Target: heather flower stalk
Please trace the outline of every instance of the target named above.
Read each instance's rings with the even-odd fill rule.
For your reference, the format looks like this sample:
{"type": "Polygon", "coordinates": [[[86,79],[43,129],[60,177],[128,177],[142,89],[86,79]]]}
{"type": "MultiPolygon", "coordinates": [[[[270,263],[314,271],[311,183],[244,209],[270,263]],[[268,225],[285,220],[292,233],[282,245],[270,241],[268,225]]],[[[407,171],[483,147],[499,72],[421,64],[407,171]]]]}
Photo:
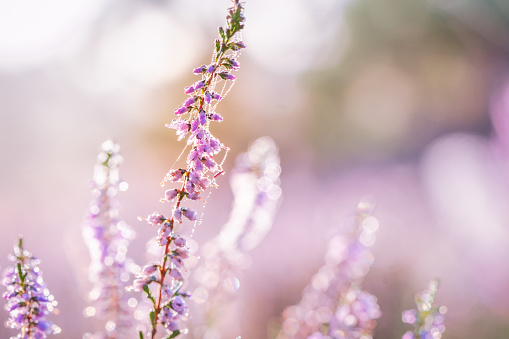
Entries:
{"type": "Polygon", "coordinates": [[[414,330],[406,332],[402,337],[402,339],[440,339],[445,330],[444,320],[447,309],[445,306],[437,307],[434,306],[435,299],[438,288],[438,280],[431,280],[427,289],[420,293],[416,294],[415,298],[417,309],[406,310],[402,314],[402,321],[414,326],[414,330]]]}
{"type": "MultiPolygon", "coordinates": [[[[191,295],[181,290],[185,282],[182,273],[185,269],[185,259],[190,255],[185,238],[175,233],[175,226],[186,221],[196,221],[198,217],[197,211],[183,204],[187,200],[202,200],[202,193],[210,187],[218,187],[214,179],[223,172],[220,164],[213,157],[227,148],[209,132],[210,123],[222,121],[223,117],[215,111],[218,102],[222,100],[233,84],[235,77],[231,72],[239,69],[238,57],[241,49],[245,47],[241,40],[240,31],[244,26],[243,4],[237,0],[233,0],[227,16],[227,26],[219,28],[219,38],[215,40],[215,47],[211,63],[196,68],[192,73],[202,76],[200,80],[185,88],[185,92],[188,96],[184,103],[173,112],[179,117],[166,126],[176,130],[179,141],[187,137],[187,144],[190,148],[184,168],[171,169],[165,177],[162,184],[169,182],[178,183],[177,188],[171,188],[166,191],[162,200],[173,203],[171,213],[165,215],[155,212],[146,218],[148,223],[159,228],[156,240],[164,249],[160,263],[145,266],[133,282],[133,289],[144,291],[152,306],[149,316],[151,327],[150,338],[155,338],[160,324],[164,327],[168,338],[173,338],[186,331],[184,323],[188,315],[188,310],[185,299],[191,295]],[[223,87],[220,92],[216,92],[216,87],[223,82],[223,87]]],[[[139,331],[140,338],[144,338],[144,333],[139,331]]]]}
{"type": "Polygon", "coordinates": [[[91,261],[89,272],[89,277],[94,287],[88,295],[93,305],[86,308],[84,313],[87,318],[96,315],[106,319],[104,331],[93,334],[87,334],[85,338],[101,339],[105,338],[110,339],[125,337],[128,329],[132,324],[133,309],[128,305],[128,296],[125,289],[130,277],[126,264],[130,261],[126,258],[127,249],[130,241],[135,234],[124,221],[119,220],[119,204],[116,198],[118,190],[126,190],[127,184],[119,179],[118,165],[123,161],[119,153],[119,146],[111,140],[106,140],[101,146],[94,172],[94,200],[90,206],[90,210],[83,228],[83,236],[86,244],[90,251],[91,261]]]}
{"type": "Polygon", "coordinates": [[[338,235],[330,240],[325,258],[326,264],[313,276],[311,284],[305,288],[302,299],[298,305],[287,308],[283,314],[284,320],[278,338],[310,338],[314,339],[325,338],[371,339],[373,331],[376,325],[376,320],[381,314],[376,297],[361,289],[361,284],[373,262],[374,258],[368,248],[375,243],[378,221],[372,214],[374,207],[368,200],[363,200],[358,204],[354,228],[348,236],[338,235]]]}
{"type": "Polygon", "coordinates": [[[263,137],[256,140],[249,148],[247,152],[242,154],[237,157],[236,165],[230,177],[230,182],[234,198],[234,204],[228,221],[217,236],[203,246],[203,254],[204,262],[196,271],[195,277],[200,285],[193,293],[195,301],[203,305],[206,326],[200,328],[203,335],[195,332],[195,337],[200,338],[217,337],[217,321],[225,309],[230,306],[240,285],[238,277],[239,272],[249,262],[247,253],[259,244],[271,228],[281,194],[279,183],[279,176],[281,171],[278,150],[272,139],[268,137],[263,137]]]}
{"type": "Polygon", "coordinates": [[[10,255],[10,260],[14,262],[16,266],[7,268],[4,272],[2,283],[7,289],[3,296],[7,301],[5,308],[9,314],[9,318],[6,322],[6,327],[20,331],[16,337],[10,338],[37,339],[47,338],[48,335],[60,333],[61,329],[46,318],[48,314],[54,311],[54,307],[58,304],[47,288],[43,280],[41,271],[38,266],[39,260],[23,248],[23,240],[19,239],[18,245],[14,247],[14,255],[10,255]]]}

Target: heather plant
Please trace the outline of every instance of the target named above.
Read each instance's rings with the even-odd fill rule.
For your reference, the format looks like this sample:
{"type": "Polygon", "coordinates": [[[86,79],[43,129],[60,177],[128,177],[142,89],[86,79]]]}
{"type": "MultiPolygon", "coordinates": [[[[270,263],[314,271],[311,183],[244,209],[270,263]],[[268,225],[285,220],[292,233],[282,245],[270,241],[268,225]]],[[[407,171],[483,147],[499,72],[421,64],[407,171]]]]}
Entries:
{"type": "Polygon", "coordinates": [[[371,339],[376,324],[376,320],[382,315],[376,297],[361,289],[361,284],[373,262],[374,258],[369,249],[375,243],[378,221],[372,214],[374,206],[369,199],[364,199],[358,205],[352,228],[347,235],[340,234],[332,238],[329,242],[325,258],[325,264],[313,277],[311,283],[304,290],[300,304],[286,308],[283,314],[284,319],[278,338],[328,338],[371,339]]]}
{"type": "MultiPolygon", "coordinates": [[[[226,26],[219,29],[211,61],[194,69],[193,73],[201,78],[183,90],[188,98],[173,112],[176,116],[166,127],[175,130],[178,141],[185,139],[184,149],[164,178],[161,185],[173,185],[164,192],[161,202],[171,206],[163,213],[155,212],[142,219],[159,229],[149,247],[158,247],[158,258],[141,268],[128,259],[127,250],[134,233],[119,217],[119,204],[116,197],[119,190],[125,190],[128,185],[119,179],[118,166],[122,159],[118,152],[120,147],[110,140],[103,143],[94,172],[94,198],[83,227],[83,236],[91,254],[90,277],[94,289],[89,293],[91,305],[84,310],[85,317],[98,316],[105,320],[104,331],[84,334],[85,339],[146,338],[174,338],[187,333],[189,288],[189,259],[192,255],[191,242],[185,232],[193,234],[196,224],[201,222],[196,206],[207,201],[211,188],[218,188],[216,178],[224,172],[222,166],[229,149],[210,132],[211,123],[224,121],[216,110],[218,103],[224,99],[235,82],[233,72],[239,69],[238,57],[244,47],[240,32],[244,27],[243,3],[234,0],[228,10],[226,26]],[[127,293],[132,290],[144,293],[144,301],[139,303],[127,293]],[[132,327],[133,312],[137,319],[146,323],[138,325],[136,335],[132,327]],[[134,270],[137,276],[128,284],[134,270]]],[[[196,302],[202,306],[202,312],[194,315],[195,338],[219,338],[219,323],[234,300],[240,283],[238,276],[250,261],[249,252],[259,244],[270,230],[281,195],[279,176],[281,172],[277,147],[271,138],[263,137],[254,142],[247,152],[239,156],[230,178],[234,201],[230,217],[219,234],[203,246],[201,264],[194,276],[199,285],[193,293],[196,302]]],[[[285,309],[278,339],[372,339],[377,322],[382,313],[375,296],[362,289],[362,283],[374,261],[370,248],[375,242],[379,222],[373,215],[374,205],[370,199],[364,199],[358,205],[351,227],[335,236],[329,241],[324,264],[312,278],[310,284],[305,288],[300,303],[285,309]]],[[[57,304],[44,283],[38,265],[39,261],[24,249],[21,238],[11,259],[16,265],[5,270],[2,283],[7,289],[4,296],[9,317],[6,326],[20,331],[16,338],[37,339],[61,332],[60,328],[45,318],[57,304]]],[[[403,311],[403,321],[414,326],[414,330],[404,334],[402,339],[440,339],[445,329],[443,324],[446,308],[433,306],[439,281],[433,280],[428,289],[416,296],[417,309],[403,311]]]]}
{"type": "Polygon", "coordinates": [[[219,338],[219,323],[224,317],[224,313],[234,302],[236,293],[240,285],[239,273],[250,261],[248,253],[262,241],[272,225],[275,214],[281,195],[281,190],[279,184],[279,176],[281,171],[278,150],[273,140],[268,137],[263,137],[254,141],[246,153],[239,155],[236,160],[236,165],[230,175],[230,183],[234,197],[234,201],[229,219],[223,226],[219,234],[203,246],[201,265],[196,269],[195,278],[200,285],[193,293],[195,302],[201,304],[201,310],[204,314],[203,319],[198,319],[205,325],[200,327],[196,324],[194,338],[219,338]]]}
{"type": "Polygon", "coordinates": [[[94,172],[94,187],[93,191],[94,199],[91,204],[83,229],[83,236],[90,253],[91,261],[89,272],[89,277],[93,287],[88,296],[92,304],[83,311],[86,317],[98,316],[106,320],[103,331],[92,334],[87,334],[86,338],[100,339],[104,338],[111,339],[126,337],[133,322],[133,310],[128,304],[128,294],[126,290],[131,275],[127,268],[132,265],[132,261],[127,258],[127,250],[134,233],[126,223],[119,219],[119,203],[116,198],[117,192],[127,189],[127,184],[120,180],[118,167],[123,158],[119,155],[119,145],[108,139],[101,146],[94,172]]]}
{"type": "Polygon", "coordinates": [[[46,318],[53,311],[57,303],[47,288],[43,280],[42,273],[39,268],[39,260],[28,251],[24,249],[23,240],[19,239],[18,243],[14,248],[14,254],[8,258],[14,263],[14,267],[9,267],[4,271],[2,283],[7,290],[2,297],[8,301],[5,307],[9,316],[5,326],[19,331],[18,336],[10,338],[36,339],[47,338],[48,335],[60,333],[61,329],[46,318]]]}
{"type": "Polygon", "coordinates": [[[405,333],[402,337],[402,339],[440,339],[445,330],[444,320],[444,316],[447,311],[445,306],[438,307],[434,306],[436,295],[438,288],[438,280],[435,279],[430,282],[427,289],[420,293],[416,294],[415,298],[417,309],[405,310],[402,314],[402,321],[409,324],[413,325],[414,329],[405,333]]]}
{"type": "MultiPolygon", "coordinates": [[[[245,47],[241,40],[240,32],[244,25],[243,5],[238,0],[234,0],[228,11],[226,27],[219,27],[219,37],[216,41],[211,63],[196,68],[192,73],[202,76],[200,80],[185,88],[185,92],[188,96],[184,103],[173,112],[178,116],[167,127],[175,129],[179,140],[186,138],[189,149],[185,166],[170,170],[164,178],[162,185],[169,182],[178,184],[177,188],[171,188],[165,191],[163,201],[173,203],[171,212],[165,215],[155,212],[146,219],[148,223],[159,228],[156,240],[159,245],[164,248],[160,262],[146,265],[136,277],[133,283],[133,289],[143,291],[151,304],[149,315],[151,330],[147,336],[153,339],[157,334],[159,325],[163,327],[169,339],[187,332],[184,324],[188,315],[186,300],[191,294],[182,290],[186,282],[182,273],[185,269],[185,259],[189,257],[189,249],[183,236],[177,233],[177,226],[187,220],[196,223],[198,216],[197,211],[187,206],[186,201],[203,200],[203,192],[212,187],[218,187],[215,178],[223,172],[221,165],[214,157],[227,148],[210,132],[210,122],[221,122],[223,118],[216,110],[217,103],[223,99],[233,84],[235,77],[231,72],[239,69],[238,57],[241,49],[245,47]],[[215,89],[223,85],[221,90],[215,89]]],[[[145,334],[140,330],[139,337],[144,338],[145,334]]]]}

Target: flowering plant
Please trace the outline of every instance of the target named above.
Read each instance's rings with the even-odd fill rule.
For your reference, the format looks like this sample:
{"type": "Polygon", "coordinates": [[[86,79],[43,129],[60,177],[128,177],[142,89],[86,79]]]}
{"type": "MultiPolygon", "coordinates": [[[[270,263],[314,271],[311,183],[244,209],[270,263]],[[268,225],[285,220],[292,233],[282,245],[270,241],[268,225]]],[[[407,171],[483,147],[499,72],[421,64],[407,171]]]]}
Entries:
{"type": "Polygon", "coordinates": [[[445,330],[444,321],[444,316],[448,309],[444,306],[438,307],[434,306],[435,299],[438,286],[438,280],[431,280],[427,289],[420,293],[416,294],[415,298],[417,309],[406,310],[402,314],[402,321],[414,326],[414,330],[406,332],[401,339],[438,339],[442,338],[442,334],[445,330]]]}
{"type": "Polygon", "coordinates": [[[47,288],[43,280],[41,271],[38,266],[39,260],[24,248],[21,237],[14,249],[14,254],[10,256],[10,260],[15,263],[14,267],[7,268],[3,274],[2,284],[6,287],[7,291],[3,294],[3,298],[7,300],[6,309],[9,314],[9,318],[6,323],[6,326],[20,331],[15,338],[21,338],[25,339],[32,338],[38,339],[47,338],[47,335],[52,334],[60,333],[61,329],[46,318],[48,314],[54,311],[54,307],[58,304],[47,288]]]}
{"type": "Polygon", "coordinates": [[[126,183],[119,179],[118,166],[122,159],[119,153],[119,145],[108,139],[101,146],[101,151],[98,156],[94,174],[94,198],[87,216],[83,231],[84,239],[90,251],[91,261],[89,276],[94,286],[89,296],[94,305],[88,307],[85,311],[86,316],[101,315],[107,319],[104,332],[97,333],[90,338],[106,338],[110,339],[124,337],[132,324],[132,308],[128,306],[128,296],[126,290],[130,276],[127,265],[130,261],[126,256],[129,243],[134,234],[127,224],[119,219],[118,210],[119,204],[116,198],[117,190],[126,190],[126,183]]]}
{"type": "MultiPolygon", "coordinates": [[[[237,58],[241,49],[245,47],[240,38],[240,30],[244,28],[243,5],[238,0],[234,0],[228,11],[226,28],[219,27],[219,37],[216,42],[211,64],[195,68],[193,73],[203,78],[184,89],[188,97],[182,105],[175,110],[177,117],[167,127],[175,129],[180,141],[188,135],[186,144],[191,147],[187,157],[185,168],[171,169],[163,180],[163,185],[167,182],[180,183],[180,188],[172,188],[165,191],[163,201],[174,202],[170,215],[165,216],[157,212],[150,215],[146,219],[149,224],[159,227],[157,241],[164,249],[160,263],[147,264],[134,280],[133,289],[143,291],[152,304],[152,309],[149,314],[151,326],[150,338],[155,338],[159,325],[163,326],[170,339],[186,331],[183,322],[187,319],[188,311],[185,299],[189,297],[189,293],[182,291],[184,280],[181,270],[185,270],[184,260],[189,257],[189,251],[184,238],[175,232],[175,224],[182,224],[185,219],[197,221],[197,211],[180,205],[185,201],[202,199],[202,193],[211,186],[217,186],[214,179],[224,171],[213,157],[226,148],[210,131],[210,123],[222,121],[223,117],[215,111],[218,102],[222,100],[233,84],[235,77],[231,72],[239,69],[237,58]],[[224,81],[223,90],[218,93],[215,87],[224,81]],[[156,287],[151,290],[151,285],[156,287]]],[[[144,335],[140,330],[139,337],[144,339],[144,335]]]]}
{"type": "MultiPolygon", "coordinates": [[[[170,339],[187,333],[189,286],[186,260],[191,256],[189,241],[181,232],[183,223],[199,221],[198,213],[192,202],[205,201],[204,193],[212,187],[217,187],[216,177],[224,173],[222,166],[228,150],[210,131],[210,124],[224,120],[215,108],[230,90],[236,78],[232,73],[240,68],[238,58],[244,46],[240,33],[244,26],[243,3],[233,0],[228,12],[226,27],[220,27],[211,62],[192,71],[202,78],[184,89],[187,99],[173,112],[177,116],[166,126],[175,131],[179,140],[186,139],[187,156],[181,161],[180,156],[161,182],[163,186],[169,183],[177,185],[166,190],[161,201],[173,205],[164,213],[155,212],[142,219],[159,228],[154,242],[162,250],[157,260],[139,269],[129,289],[142,292],[151,308],[144,314],[150,330],[141,329],[137,334],[140,339],[162,337],[170,339]],[[224,151],[223,160],[216,158],[224,151]]],[[[374,206],[366,199],[358,205],[351,232],[332,238],[322,267],[305,290],[301,302],[285,309],[279,338],[344,339],[371,339],[381,312],[375,296],[362,289],[362,283],[374,259],[369,248],[375,243],[378,221],[372,214],[374,206]]],[[[240,160],[232,178],[235,195],[235,203],[230,220],[216,237],[204,249],[205,263],[196,275],[201,285],[194,292],[204,305],[207,323],[204,333],[216,335],[214,319],[239,286],[238,272],[248,252],[262,240],[270,228],[281,191],[279,184],[280,169],[276,145],[269,139],[259,139],[240,160]]],[[[103,333],[87,334],[86,338],[123,338],[129,333],[131,311],[125,288],[129,279],[127,248],[134,233],[118,217],[117,191],[126,187],[119,179],[117,166],[121,159],[116,143],[108,141],[103,144],[94,176],[96,198],[92,204],[84,231],[92,258],[90,277],[95,286],[91,294],[94,304],[85,311],[86,316],[101,313],[108,318],[103,333]]],[[[20,331],[17,338],[43,338],[60,332],[60,328],[45,318],[57,304],[43,282],[37,259],[24,249],[21,239],[12,258],[16,265],[5,271],[3,278],[9,318],[6,325],[20,331]]],[[[444,331],[443,318],[446,309],[433,307],[438,283],[433,280],[428,289],[416,297],[418,309],[403,312],[403,320],[416,328],[404,334],[402,339],[439,339],[444,331]]]]}

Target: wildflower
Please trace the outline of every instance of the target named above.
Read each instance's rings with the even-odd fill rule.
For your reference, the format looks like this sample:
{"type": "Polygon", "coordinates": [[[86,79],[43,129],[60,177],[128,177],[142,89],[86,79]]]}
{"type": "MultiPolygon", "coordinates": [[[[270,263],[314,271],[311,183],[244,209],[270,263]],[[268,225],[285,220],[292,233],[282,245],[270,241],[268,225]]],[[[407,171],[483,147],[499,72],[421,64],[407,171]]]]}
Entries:
{"type": "Polygon", "coordinates": [[[373,258],[368,248],[374,243],[378,222],[371,214],[374,207],[366,199],[358,204],[355,226],[352,234],[347,237],[339,235],[330,240],[326,257],[326,263],[313,278],[314,283],[307,287],[300,303],[295,307],[287,308],[284,313],[284,321],[279,338],[320,338],[317,333],[322,333],[327,338],[371,339],[373,331],[376,325],[376,319],[381,316],[376,297],[362,290],[360,286],[372,263],[373,258]],[[312,323],[306,322],[307,318],[315,316],[320,311],[326,310],[333,315],[329,320],[319,321],[312,323]],[[285,331],[290,323],[298,324],[297,332],[285,331]],[[294,311],[298,308],[299,312],[294,311]]]}
{"type": "MultiPolygon", "coordinates": [[[[230,183],[234,196],[234,203],[229,220],[223,227],[219,235],[203,246],[205,250],[203,254],[204,262],[197,273],[196,277],[200,284],[198,290],[201,295],[212,296],[205,300],[203,307],[207,321],[207,328],[201,327],[195,330],[203,330],[207,333],[198,333],[197,337],[206,337],[215,330],[216,320],[221,319],[222,313],[235,298],[235,293],[241,284],[238,277],[243,260],[232,260],[232,258],[247,258],[247,252],[257,246],[271,228],[280,197],[279,177],[280,169],[278,150],[274,142],[268,136],[256,140],[249,148],[247,152],[237,156],[236,165],[232,172],[230,183]],[[211,284],[210,276],[221,277],[215,284],[211,284]],[[258,184],[264,182],[264,186],[258,184]]],[[[201,182],[201,178],[193,177],[194,182],[201,182]]]]}
{"type": "MultiPolygon", "coordinates": [[[[168,172],[163,182],[181,182],[181,188],[166,190],[163,200],[174,201],[171,217],[167,219],[158,213],[151,214],[146,220],[153,225],[161,225],[156,240],[160,246],[164,246],[164,253],[160,263],[157,267],[157,273],[139,275],[133,284],[133,289],[143,289],[152,304],[152,309],[150,313],[151,327],[150,338],[155,339],[158,329],[158,324],[162,324],[166,331],[165,337],[173,338],[184,332],[183,323],[187,315],[184,299],[188,294],[180,291],[184,283],[184,278],[180,270],[184,270],[184,260],[190,255],[183,239],[173,233],[174,223],[183,223],[183,217],[191,221],[197,220],[197,211],[184,205],[185,199],[196,200],[200,198],[202,192],[212,185],[216,186],[214,180],[215,175],[222,170],[220,164],[212,157],[225,148],[209,131],[210,121],[220,121],[211,104],[212,99],[217,100],[222,97],[214,92],[215,87],[221,80],[232,85],[235,78],[230,72],[234,69],[230,66],[235,64],[241,46],[240,31],[244,26],[243,6],[238,0],[233,0],[232,5],[228,10],[227,28],[219,28],[220,36],[216,41],[214,56],[211,64],[199,66],[192,71],[202,78],[183,90],[189,97],[173,112],[179,116],[166,126],[175,130],[179,140],[186,138],[191,150],[187,156],[185,169],[173,169],[168,172]],[[157,290],[152,296],[151,288],[157,290]],[[151,287],[152,282],[156,282],[155,286],[151,287]]],[[[144,334],[139,332],[140,338],[144,339],[144,334]]]]}
{"type": "Polygon", "coordinates": [[[39,262],[32,254],[24,249],[22,239],[20,239],[17,245],[14,249],[15,254],[9,258],[15,263],[15,266],[6,269],[3,274],[2,284],[6,287],[7,291],[3,294],[3,298],[7,300],[7,304],[5,308],[10,314],[5,326],[20,331],[17,337],[31,339],[47,338],[48,335],[60,333],[61,329],[46,319],[46,316],[54,310],[54,306],[57,304],[53,297],[49,292],[42,278],[42,273],[37,266],[39,262]]]}
{"type": "MultiPolygon", "coordinates": [[[[130,273],[127,269],[127,264],[130,260],[125,256],[130,240],[134,237],[134,233],[126,223],[118,219],[118,202],[115,197],[122,184],[118,174],[118,167],[122,159],[119,153],[119,146],[110,140],[106,140],[101,146],[101,150],[98,156],[98,161],[94,170],[94,193],[95,197],[89,214],[83,226],[83,236],[91,257],[91,263],[89,272],[90,280],[93,284],[93,290],[89,293],[92,304],[88,309],[98,310],[94,313],[106,319],[104,333],[97,333],[96,336],[106,336],[110,339],[118,338],[126,335],[132,323],[133,310],[128,304],[128,297],[125,290],[130,273]]],[[[159,224],[162,216],[155,214],[148,216],[148,222],[154,225],[159,224]]],[[[142,284],[138,280],[135,284],[142,284]]]]}
{"type": "Polygon", "coordinates": [[[445,330],[444,320],[444,316],[447,310],[445,306],[439,307],[435,307],[434,305],[437,289],[438,291],[438,280],[432,280],[429,284],[428,288],[419,294],[416,294],[415,298],[417,309],[406,310],[402,314],[402,321],[414,326],[414,330],[406,332],[402,337],[402,339],[428,339],[426,338],[440,339],[445,330]]]}

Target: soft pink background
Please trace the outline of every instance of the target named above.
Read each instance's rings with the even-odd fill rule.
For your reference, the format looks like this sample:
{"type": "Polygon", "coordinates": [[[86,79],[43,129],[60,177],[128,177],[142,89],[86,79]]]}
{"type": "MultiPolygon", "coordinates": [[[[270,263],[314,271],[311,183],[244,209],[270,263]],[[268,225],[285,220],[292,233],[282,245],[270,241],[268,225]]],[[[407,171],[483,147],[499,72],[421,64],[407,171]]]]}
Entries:
{"type": "MultiPolygon", "coordinates": [[[[237,84],[218,108],[226,120],[212,131],[231,149],[225,168],[230,170],[235,156],[257,137],[269,134],[278,144],[281,152],[283,201],[269,236],[252,253],[252,264],[242,275],[238,302],[224,322],[223,338],[259,339],[272,334],[283,308],[299,301],[302,289],[323,262],[324,249],[333,227],[340,226],[364,195],[375,196],[380,227],[374,248],[375,262],[363,286],[378,297],[383,314],[374,338],[399,338],[408,328],[400,322],[401,310],[412,307],[414,293],[425,288],[430,278],[442,279],[437,302],[448,307],[445,338],[507,338],[509,334],[509,182],[509,84],[509,7],[504,1],[405,1],[247,0],[244,40],[248,48],[243,52],[237,84]]],[[[121,217],[136,229],[137,237],[130,247],[130,254],[139,264],[145,264],[145,243],[156,231],[135,218],[160,209],[160,181],[182,149],[173,133],[163,126],[171,120],[173,109],[184,100],[183,87],[195,81],[191,69],[209,61],[217,26],[222,25],[228,0],[48,1],[0,2],[0,269],[8,266],[7,256],[20,233],[24,236],[26,246],[41,258],[45,280],[59,303],[60,315],[52,318],[64,329],[59,338],[80,338],[84,332],[99,329],[100,323],[81,317],[86,305],[88,252],[81,239],[81,224],[91,198],[90,183],[99,144],[111,136],[120,144],[124,160],[120,174],[131,188],[118,196],[123,206],[121,217]]],[[[197,228],[195,239],[201,244],[215,235],[227,218],[232,196],[225,176],[206,206],[204,223],[197,228]]],[[[0,338],[15,334],[0,327],[0,338]]]]}

